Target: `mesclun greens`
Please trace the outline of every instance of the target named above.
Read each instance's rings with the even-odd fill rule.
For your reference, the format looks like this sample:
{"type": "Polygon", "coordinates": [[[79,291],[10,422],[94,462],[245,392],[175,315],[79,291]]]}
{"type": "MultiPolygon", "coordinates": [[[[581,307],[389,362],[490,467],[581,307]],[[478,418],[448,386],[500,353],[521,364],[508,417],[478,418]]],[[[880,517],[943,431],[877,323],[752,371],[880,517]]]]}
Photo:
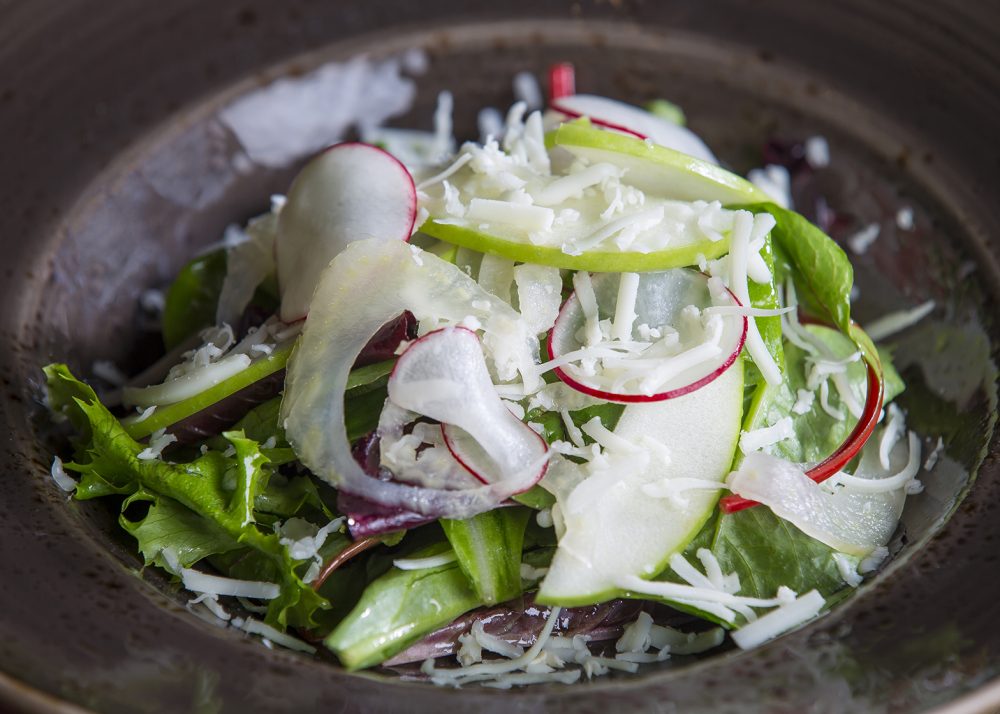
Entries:
{"type": "MultiPolygon", "coordinates": [[[[326,646],[350,670],[372,667],[443,641],[464,665],[481,659],[483,650],[507,657],[468,674],[422,666],[431,681],[456,685],[502,674],[522,683],[571,661],[593,673],[655,660],[672,641],[681,653],[722,638],[716,629],[692,638],[657,625],[635,643],[644,615],[631,624],[612,618],[602,632],[598,611],[687,613],[736,631],[790,603],[828,605],[844,595],[864,556],[848,556],[763,506],[732,513],[716,505],[721,494],[759,453],[801,467],[802,478],[837,449],[848,447],[831,499],[857,478],[862,443],[851,443],[873,374],[888,404],[905,388],[890,360],[851,319],[852,266],[838,245],[799,213],[779,207],[759,188],[710,161],[607,128],[639,109],[597,102],[608,114],[543,127],[542,116],[511,112],[502,141],[465,145],[457,155],[406,168],[393,157],[394,143],[338,145],[309,163],[288,194],[245,238],[255,251],[207,253],[185,265],[167,292],[162,327],[165,348],[194,345],[170,380],[196,380],[222,358],[238,354],[247,366],[175,401],[117,416],[62,363],[44,368],[51,410],[72,426],[72,456],[60,468],[76,476],[75,499],[119,498],[121,527],[133,537],[145,565],[163,568],[214,606],[326,646]],[[536,602],[562,624],[587,621],[625,657],[603,659],[561,637],[542,665],[519,661],[526,642],[551,634],[555,621],[537,617],[536,602]],[[224,290],[248,299],[224,346],[194,343],[198,331],[214,326],[224,290]],[[606,378],[608,389],[584,388],[561,371],[565,365],[606,378]],[[628,392],[653,373],[677,388],[628,392]],[[501,630],[487,632],[488,620],[519,632],[517,645],[501,630]],[[664,281],[645,294],[635,273],[664,281]],[[622,272],[612,283],[590,278],[589,271],[622,272]],[[255,282],[230,291],[235,276],[253,274],[255,282]],[[236,601],[229,595],[242,587],[262,596],[236,601]],[[575,346],[549,363],[548,347],[575,346]],[[801,326],[789,308],[812,318],[801,326]]],[[[680,108],[658,100],[643,119],[689,136],[680,108]]],[[[889,417],[878,433],[896,463],[907,432],[889,417]]]]}
{"type": "Polygon", "coordinates": [[[299,563],[294,561],[276,535],[263,532],[256,525],[256,498],[265,490],[269,475],[266,457],[260,452],[259,445],[239,432],[227,432],[224,436],[232,447],[233,455],[211,450],[187,464],[169,464],[159,460],[139,458],[144,447],[129,436],[118,420],[101,404],[91,388],[75,379],[63,365],[53,365],[46,369],[52,408],[70,418],[81,434],[74,460],[65,467],[82,475],[75,496],[81,500],[114,494],[129,496],[122,508],[126,509],[135,501],[150,501],[154,507],[176,508],[179,504],[189,510],[189,521],[197,518],[198,530],[194,533],[180,527],[172,539],[146,538],[161,510],[154,511],[154,523],[125,521],[127,531],[142,533],[149,550],[142,553],[148,562],[164,565],[163,548],[168,546],[186,555],[181,564],[187,567],[210,555],[242,549],[267,564],[267,569],[280,580],[281,595],[268,604],[267,620],[273,624],[309,627],[314,623],[314,613],[329,604],[300,578],[299,563]]]}

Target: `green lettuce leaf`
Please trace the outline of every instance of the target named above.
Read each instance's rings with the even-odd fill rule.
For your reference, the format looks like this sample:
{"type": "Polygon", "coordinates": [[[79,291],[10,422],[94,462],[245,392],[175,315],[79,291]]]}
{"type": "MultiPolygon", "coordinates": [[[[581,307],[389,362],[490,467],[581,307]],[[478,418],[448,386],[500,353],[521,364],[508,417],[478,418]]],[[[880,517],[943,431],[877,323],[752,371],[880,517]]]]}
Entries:
{"type": "Polygon", "coordinates": [[[138,548],[147,564],[156,563],[162,567],[166,566],[161,557],[164,548],[171,548],[182,567],[190,567],[205,558],[215,554],[241,549],[241,545],[222,528],[212,521],[204,518],[173,499],[140,489],[124,500],[119,521],[120,525],[136,539],[138,548]],[[133,505],[143,503],[149,504],[146,514],[137,520],[130,520],[128,515],[133,505]]]}
{"type": "Polygon", "coordinates": [[[770,234],[776,250],[783,256],[778,262],[777,278],[790,269],[800,298],[804,304],[820,310],[818,316],[837,326],[845,334],[850,332],[850,292],[853,285],[853,268],[845,252],[826,234],[800,214],[780,207],[771,202],[737,206],[755,213],[767,212],[776,218],[777,224],[770,234]]]}
{"type": "MultiPolygon", "coordinates": [[[[754,308],[775,309],[780,307],[775,278],[775,260],[771,237],[767,235],[765,244],[760,253],[771,274],[771,280],[766,283],[758,283],[751,279],[748,283],[750,302],[754,308]]],[[[780,369],[784,370],[783,336],[780,316],[754,318],[758,330],[765,345],[780,369]]],[[[759,382],[759,372],[755,367],[747,373],[745,381],[753,383],[759,382]]],[[[746,366],[753,365],[752,360],[747,359],[746,366]]]]}
{"type": "MultiPolygon", "coordinates": [[[[403,570],[393,567],[369,584],[358,603],[325,640],[325,645],[336,654],[345,667],[354,670],[376,665],[402,650],[425,635],[450,622],[459,616],[483,604],[472,585],[456,561],[436,567],[413,570],[403,570]]],[[[446,542],[428,546],[413,553],[411,557],[419,558],[439,555],[450,550],[451,546],[446,542]]]]}
{"type": "Polygon", "coordinates": [[[267,622],[277,626],[313,626],[315,611],[329,608],[329,603],[301,580],[296,568],[304,564],[293,561],[275,534],[261,531],[256,524],[255,504],[259,495],[265,492],[269,475],[266,459],[255,442],[238,431],[224,434],[235,454],[228,457],[218,451],[210,451],[188,463],[173,464],[157,459],[138,459],[145,446],[131,438],[116,418],[102,405],[90,387],[74,378],[65,365],[51,365],[45,369],[52,405],[81,427],[75,459],[64,467],[81,475],[75,496],[81,500],[112,494],[128,495],[125,509],[138,499],[150,501],[154,520],[123,521],[123,527],[142,536],[141,546],[147,562],[154,561],[164,547],[176,545],[187,553],[205,558],[207,551],[230,552],[234,542],[270,562],[281,595],[269,603],[267,622]],[[162,517],[175,506],[186,508],[192,514],[180,523],[200,523],[194,533],[180,532],[170,536],[162,517]],[[154,555],[153,544],[161,548],[154,555]]]}
{"type": "Polygon", "coordinates": [[[440,519],[440,523],[457,556],[460,567],[472,584],[484,604],[495,604],[521,595],[520,565],[526,526],[531,512],[528,508],[511,507],[495,509],[464,520],[440,519]]]}
{"type": "MultiPolygon", "coordinates": [[[[781,385],[758,384],[744,420],[744,431],[771,426],[784,417],[791,416],[795,435],[772,446],[774,455],[798,463],[815,463],[823,460],[837,449],[849,436],[857,421],[842,402],[836,389],[831,385],[829,389],[829,404],[845,413],[845,419],[840,422],[821,408],[818,394],[810,410],[802,415],[792,413],[792,406],[796,403],[798,390],[807,388],[806,353],[792,343],[785,343],[786,364],[785,379],[781,385]]],[[[825,343],[838,358],[846,357],[856,351],[856,347],[850,338],[832,329],[818,326],[805,327],[825,343]]],[[[848,365],[847,377],[859,402],[864,404],[867,369],[864,361],[859,360],[848,365]]],[[[741,459],[738,451],[735,466],[741,459]]]]}
{"type": "Polygon", "coordinates": [[[225,251],[219,250],[195,258],[184,266],[167,291],[161,325],[165,347],[169,350],[204,328],[215,324],[216,311],[218,300],[226,274],[227,264],[225,251]]]}
{"type": "MultiPolygon", "coordinates": [[[[835,550],[807,535],[790,523],[777,517],[767,507],[756,507],[726,515],[720,513],[714,523],[707,524],[712,536],[710,549],[717,558],[724,573],[736,572],[742,585],[738,594],[751,597],[772,598],[780,586],[786,586],[800,594],[816,588],[826,599],[844,589],[846,585],[833,558],[835,550]]],[[[697,564],[696,549],[686,554],[692,562],[697,564]]]]}

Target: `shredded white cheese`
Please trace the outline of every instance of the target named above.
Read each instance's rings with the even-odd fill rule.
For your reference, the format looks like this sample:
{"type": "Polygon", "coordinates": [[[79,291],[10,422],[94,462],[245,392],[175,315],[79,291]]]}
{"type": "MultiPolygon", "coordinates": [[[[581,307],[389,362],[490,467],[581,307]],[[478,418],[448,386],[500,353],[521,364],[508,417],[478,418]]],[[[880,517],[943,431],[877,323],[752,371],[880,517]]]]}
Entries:
{"type": "Polygon", "coordinates": [[[800,415],[808,413],[813,407],[815,399],[815,393],[804,389],[797,389],[797,399],[791,409],[793,413],[800,415]]]}
{"type": "Polygon", "coordinates": [[[905,231],[913,230],[915,224],[913,208],[908,207],[901,207],[896,214],[896,224],[899,229],[905,231]]]}
{"type": "Polygon", "coordinates": [[[926,459],[923,467],[925,471],[929,472],[936,466],[940,457],[944,450],[944,443],[942,437],[938,437],[936,444],[931,452],[926,459]]]}
{"type": "Polygon", "coordinates": [[[880,233],[880,225],[877,223],[871,223],[846,239],[849,247],[855,254],[860,255],[864,254],[878,238],[880,233]]]}
{"type": "Polygon", "coordinates": [[[469,203],[466,215],[467,220],[493,222],[515,226],[529,232],[550,231],[555,217],[554,211],[550,208],[490,199],[474,198],[469,203]]]}
{"type": "Polygon", "coordinates": [[[858,564],[858,571],[862,574],[867,574],[873,572],[879,568],[889,555],[889,551],[887,547],[883,546],[878,546],[865,558],[858,564]]]}
{"type": "Polygon", "coordinates": [[[832,557],[837,567],[838,571],[846,584],[853,588],[859,587],[864,578],[858,573],[856,563],[851,557],[843,553],[835,552],[832,557]]]}
{"type": "Polygon", "coordinates": [[[893,491],[905,487],[915,478],[920,468],[921,447],[919,438],[915,432],[910,431],[908,440],[909,444],[909,455],[907,464],[900,472],[890,477],[875,479],[856,477],[842,472],[835,475],[836,482],[857,493],[880,493],[893,491]]]}
{"type": "Polygon", "coordinates": [[[137,454],[138,460],[155,460],[160,458],[163,450],[169,445],[177,441],[176,435],[166,433],[166,429],[164,428],[154,432],[150,437],[148,446],[137,454]]]}
{"type": "Polygon", "coordinates": [[[766,193],[779,205],[784,208],[791,208],[793,203],[791,193],[791,181],[789,172],[784,166],[770,164],[761,169],[754,169],[748,172],[747,178],[756,186],[766,193]]]}
{"type": "Polygon", "coordinates": [[[202,593],[201,595],[188,601],[188,605],[192,606],[200,604],[211,612],[218,619],[224,621],[230,621],[231,615],[218,601],[218,596],[207,593],[202,593]]]}
{"type": "MultiPolygon", "coordinates": [[[[731,240],[729,286],[741,304],[749,306],[751,302],[749,296],[747,265],[750,238],[756,220],[766,220],[763,216],[774,220],[770,214],[762,214],[756,217],[747,211],[736,211],[731,240]]],[[[746,349],[768,384],[777,385],[783,381],[780,369],[764,343],[757,327],[755,319],[751,317],[748,321],[748,327],[746,339],[746,349]]]]}
{"type": "Polygon", "coordinates": [[[746,625],[732,633],[732,639],[742,649],[751,649],[815,617],[826,602],[817,590],[813,591],[781,605],[773,611],[746,625]]]}
{"type": "Polygon", "coordinates": [[[269,641],[282,646],[286,648],[311,654],[316,654],[316,648],[301,640],[280,631],[258,620],[251,618],[233,618],[232,625],[250,634],[260,635],[264,639],[265,644],[269,641]]]}
{"type": "Polygon", "coordinates": [[[760,450],[796,435],[791,417],[786,416],[770,426],[748,431],[742,431],[740,438],[740,449],[745,454],[760,450]]]}
{"type": "Polygon", "coordinates": [[[512,83],[515,100],[524,103],[528,111],[535,111],[543,108],[543,97],[538,81],[533,73],[526,71],[522,71],[514,75],[512,83]]]}
{"type": "Polygon", "coordinates": [[[185,588],[193,592],[217,595],[239,596],[263,600],[271,600],[277,598],[280,594],[280,588],[278,584],[261,581],[242,580],[207,574],[188,568],[180,568],[179,573],[185,588]]]}
{"type": "Polygon", "coordinates": [[[824,168],[829,165],[830,159],[830,150],[827,140],[822,136],[811,136],[805,142],[805,157],[808,164],[813,168],[824,168]]]}
{"type": "Polygon", "coordinates": [[[58,487],[62,490],[68,492],[74,491],[77,485],[76,481],[68,475],[63,466],[63,463],[57,455],[53,460],[50,471],[52,477],[58,487]]]}
{"type": "Polygon", "coordinates": [[[906,431],[905,416],[900,408],[894,403],[888,406],[888,421],[883,429],[879,444],[879,458],[882,468],[888,470],[890,466],[890,455],[895,446],[906,431]]]}
{"type": "Polygon", "coordinates": [[[879,342],[918,323],[933,311],[936,305],[935,300],[929,300],[914,308],[888,313],[882,317],[867,324],[866,331],[873,341],[879,342]]]}
{"type": "Polygon", "coordinates": [[[403,559],[397,559],[393,561],[393,565],[400,570],[417,570],[435,568],[457,561],[457,557],[453,550],[436,556],[432,556],[423,558],[403,559]]]}

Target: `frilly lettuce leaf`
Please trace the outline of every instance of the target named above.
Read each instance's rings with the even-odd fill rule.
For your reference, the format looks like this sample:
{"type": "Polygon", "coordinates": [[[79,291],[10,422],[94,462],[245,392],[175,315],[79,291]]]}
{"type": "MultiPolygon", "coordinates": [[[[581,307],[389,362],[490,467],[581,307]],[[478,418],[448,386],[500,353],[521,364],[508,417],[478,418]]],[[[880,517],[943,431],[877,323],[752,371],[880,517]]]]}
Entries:
{"type": "Polygon", "coordinates": [[[116,418],[100,402],[91,388],[75,378],[64,364],[45,367],[52,408],[66,415],[79,433],[74,461],[65,464],[66,469],[81,474],[75,497],[82,500],[113,494],[127,495],[123,510],[141,500],[152,503],[144,518],[132,521],[123,513],[122,526],[136,537],[146,562],[162,564],[161,552],[168,546],[181,556],[181,565],[187,567],[209,556],[243,549],[268,562],[281,595],[269,603],[267,623],[278,626],[314,626],[316,611],[328,609],[330,604],[303,581],[298,573],[304,563],[292,559],[276,534],[262,531],[257,524],[257,497],[268,492],[269,464],[256,442],[237,431],[224,434],[234,453],[230,457],[219,451],[208,451],[190,463],[170,463],[157,459],[138,459],[144,447],[129,436],[116,418]]]}

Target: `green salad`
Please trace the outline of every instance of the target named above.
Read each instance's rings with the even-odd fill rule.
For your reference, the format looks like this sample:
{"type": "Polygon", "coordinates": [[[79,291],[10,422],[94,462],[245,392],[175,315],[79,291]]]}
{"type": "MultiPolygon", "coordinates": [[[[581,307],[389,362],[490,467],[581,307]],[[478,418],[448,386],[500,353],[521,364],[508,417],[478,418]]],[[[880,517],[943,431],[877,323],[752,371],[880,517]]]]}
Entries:
{"type": "Polygon", "coordinates": [[[53,462],[55,482],[79,500],[113,498],[145,564],[170,573],[193,608],[276,645],[333,656],[349,670],[381,666],[442,685],[569,682],[726,646],[753,648],[818,616],[880,566],[908,495],[919,492],[920,442],[892,401],[904,388],[895,370],[851,316],[852,266],[836,242],[769,192],[722,167],[674,106],[662,101],[644,109],[572,91],[571,67],[559,65],[545,112],[515,104],[498,134],[416,161],[391,139],[336,144],[312,159],[267,212],[185,266],[167,292],[161,321],[166,357],[104,398],[61,363],[45,367],[51,411],[70,425],[71,455],[53,462]]]}

